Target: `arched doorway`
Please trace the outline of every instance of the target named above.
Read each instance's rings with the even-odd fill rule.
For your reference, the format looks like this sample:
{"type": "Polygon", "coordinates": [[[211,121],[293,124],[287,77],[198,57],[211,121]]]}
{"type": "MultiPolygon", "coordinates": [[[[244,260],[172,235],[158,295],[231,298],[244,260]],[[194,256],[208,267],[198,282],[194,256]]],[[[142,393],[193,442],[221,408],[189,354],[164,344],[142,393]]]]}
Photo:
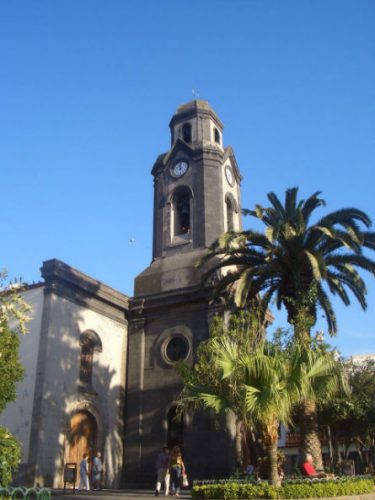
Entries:
{"type": "Polygon", "coordinates": [[[167,444],[169,448],[173,447],[173,446],[177,445],[181,447],[183,444],[183,415],[177,411],[177,406],[172,406],[169,410],[167,416],[167,444]]]}
{"type": "Polygon", "coordinates": [[[70,420],[69,445],[68,462],[72,462],[77,463],[78,471],[78,482],[79,480],[79,464],[82,459],[84,454],[87,453],[90,459],[90,466],[93,455],[96,448],[97,436],[97,425],[95,419],[92,414],[86,411],[79,411],[74,413],[70,420]]]}

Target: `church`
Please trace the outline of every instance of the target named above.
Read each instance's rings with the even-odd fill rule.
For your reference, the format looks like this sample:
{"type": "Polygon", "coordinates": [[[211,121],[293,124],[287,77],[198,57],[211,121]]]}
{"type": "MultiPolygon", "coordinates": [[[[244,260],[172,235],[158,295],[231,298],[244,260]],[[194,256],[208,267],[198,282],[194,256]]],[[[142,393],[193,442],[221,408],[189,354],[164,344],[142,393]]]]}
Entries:
{"type": "Polygon", "coordinates": [[[56,259],[45,261],[41,268],[42,282],[25,288],[24,297],[34,308],[29,334],[22,339],[20,353],[27,374],[18,387],[17,400],[6,408],[0,420],[22,442],[22,462],[18,472],[18,481],[23,484],[37,484],[62,488],[64,467],[69,463],[79,463],[85,452],[92,456],[97,450],[103,454],[105,486],[113,488],[150,484],[153,480],[156,455],[163,445],[181,445],[190,479],[227,475],[233,467],[235,430],[229,421],[226,430],[218,429],[206,415],[176,415],[176,405],[182,385],[173,364],[182,360],[192,363],[197,345],[208,337],[211,318],[223,310],[223,304],[211,301],[211,284],[202,285],[203,269],[196,265],[207,249],[224,231],[242,229],[240,192],[241,176],[232,148],[224,145],[222,121],[206,101],[194,100],[179,107],[170,122],[171,146],[169,152],[158,155],[151,171],[154,185],[153,252],[151,264],[135,278],[134,297],[129,297],[56,259]]]}

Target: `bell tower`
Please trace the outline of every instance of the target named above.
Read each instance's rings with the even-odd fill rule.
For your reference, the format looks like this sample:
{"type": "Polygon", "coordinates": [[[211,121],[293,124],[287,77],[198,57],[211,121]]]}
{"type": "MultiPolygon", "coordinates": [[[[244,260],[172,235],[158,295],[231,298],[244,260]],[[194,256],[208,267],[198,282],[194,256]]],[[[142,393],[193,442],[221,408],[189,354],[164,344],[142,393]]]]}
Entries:
{"type": "Polygon", "coordinates": [[[127,484],[152,480],[155,456],[164,444],[181,446],[191,479],[198,477],[223,476],[232,466],[234,439],[230,432],[218,432],[212,422],[202,415],[176,417],[176,406],[181,387],[179,376],[173,365],[180,361],[193,362],[195,349],[201,341],[208,338],[210,319],[224,306],[210,303],[210,288],[202,285],[202,270],[195,264],[207,252],[207,248],[225,231],[241,229],[240,190],[241,177],[232,148],[224,147],[222,123],[207,101],[194,100],[179,107],[170,122],[171,144],[169,151],[158,156],[151,172],[154,179],[153,253],[151,264],[135,280],[135,294],[130,306],[128,361],[128,378],[126,404],[125,464],[124,477],[127,484]]]}
{"type": "Polygon", "coordinates": [[[154,181],[153,261],[150,267],[135,280],[135,296],[156,293],[200,284],[200,275],[195,266],[197,260],[211,244],[226,230],[241,230],[240,193],[241,177],[232,148],[223,146],[223,124],[207,102],[202,100],[195,100],[179,107],[170,122],[171,138],[171,147],[169,151],[159,156],[152,169],[154,181]]]}

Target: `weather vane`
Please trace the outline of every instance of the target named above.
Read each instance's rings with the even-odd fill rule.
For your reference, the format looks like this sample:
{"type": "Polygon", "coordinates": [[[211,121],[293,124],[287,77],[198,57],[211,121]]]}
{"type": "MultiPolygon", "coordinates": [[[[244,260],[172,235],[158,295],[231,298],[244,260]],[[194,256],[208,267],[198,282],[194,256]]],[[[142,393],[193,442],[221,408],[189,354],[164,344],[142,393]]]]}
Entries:
{"type": "Polygon", "coordinates": [[[198,90],[194,88],[192,90],[192,94],[195,100],[198,98],[199,98],[200,95],[198,90]]]}

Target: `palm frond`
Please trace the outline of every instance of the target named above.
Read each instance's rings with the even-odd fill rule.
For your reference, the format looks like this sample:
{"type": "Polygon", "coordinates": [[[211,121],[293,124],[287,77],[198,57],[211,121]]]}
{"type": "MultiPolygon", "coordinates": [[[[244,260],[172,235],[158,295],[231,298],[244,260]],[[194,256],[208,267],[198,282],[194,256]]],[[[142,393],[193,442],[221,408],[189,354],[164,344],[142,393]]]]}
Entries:
{"type": "Polygon", "coordinates": [[[335,314],[331,303],[328,297],[321,284],[322,283],[317,283],[316,287],[317,293],[317,299],[320,306],[323,310],[325,314],[325,318],[328,326],[328,333],[333,337],[337,332],[337,322],[335,314]]]}
{"type": "Polygon", "coordinates": [[[371,274],[375,275],[375,262],[367,257],[360,255],[346,254],[344,255],[340,254],[337,254],[327,257],[326,261],[328,266],[339,264],[349,264],[360,268],[371,273],[371,274]]]}
{"type": "Polygon", "coordinates": [[[324,206],[326,205],[325,200],[317,197],[321,194],[321,191],[317,191],[312,195],[305,201],[303,202],[301,210],[304,218],[305,224],[307,227],[310,217],[314,210],[320,206],[324,206]]]}
{"type": "Polygon", "coordinates": [[[286,212],[282,204],[276,194],[272,192],[270,192],[266,195],[275,209],[279,218],[279,219],[284,220],[286,219],[286,212]]]}
{"type": "Polygon", "coordinates": [[[364,283],[362,280],[358,281],[353,281],[348,277],[341,274],[329,273],[329,277],[328,284],[333,293],[336,291],[344,303],[346,305],[350,305],[350,300],[343,288],[343,284],[350,289],[350,290],[356,298],[364,311],[367,307],[367,304],[365,296],[366,294],[366,288],[364,283]]]}
{"type": "Polygon", "coordinates": [[[364,224],[367,228],[371,227],[372,222],[369,216],[364,212],[358,209],[354,208],[344,208],[339,210],[332,212],[323,217],[318,224],[330,226],[337,225],[349,224],[351,220],[360,222],[364,224]]]}
{"type": "Polygon", "coordinates": [[[375,250],[375,232],[363,232],[363,246],[370,249],[375,250]]]}
{"type": "Polygon", "coordinates": [[[305,254],[307,258],[310,263],[312,272],[314,277],[316,281],[320,281],[321,279],[325,278],[326,274],[326,268],[324,260],[319,254],[315,254],[307,250],[305,250],[305,254]]]}

